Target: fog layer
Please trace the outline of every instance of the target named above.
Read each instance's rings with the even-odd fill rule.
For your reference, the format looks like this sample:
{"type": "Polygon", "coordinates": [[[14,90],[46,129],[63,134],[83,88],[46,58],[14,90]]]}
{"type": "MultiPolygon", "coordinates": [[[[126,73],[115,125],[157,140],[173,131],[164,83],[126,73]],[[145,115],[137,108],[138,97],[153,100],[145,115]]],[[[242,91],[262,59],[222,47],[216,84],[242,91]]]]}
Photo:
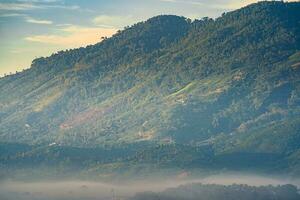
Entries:
{"type": "Polygon", "coordinates": [[[277,185],[291,184],[296,185],[299,189],[300,185],[300,180],[294,180],[282,178],[274,178],[250,175],[238,175],[229,174],[225,175],[217,175],[199,179],[183,178],[179,177],[173,178],[152,179],[151,181],[143,180],[131,181],[127,182],[125,181],[112,183],[108,183],[88,181],[50,181],[28,182],[6,181],[0,183],[0,194],[1,200],[33,200],[37,199],[44,200],[73,200],[80,199],[93,200],[110,199],[114,196],[120,198],[125,198],[130,197],[138,193],[146,191],[160,192],[168,188],[171,188],[190,183],[217,184],[223,185],[240,184],[245,184],[253,186],[272,185],[276,186],[277,185]]]}

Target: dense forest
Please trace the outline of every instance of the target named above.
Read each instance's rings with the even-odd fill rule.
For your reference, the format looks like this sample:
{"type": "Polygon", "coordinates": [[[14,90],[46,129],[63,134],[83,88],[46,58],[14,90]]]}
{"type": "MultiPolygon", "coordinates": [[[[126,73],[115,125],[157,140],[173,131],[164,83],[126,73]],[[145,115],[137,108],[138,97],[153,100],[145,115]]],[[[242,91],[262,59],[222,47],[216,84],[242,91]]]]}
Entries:
{"type": "Polygon", "coordinates": [[[96,44],[83,48],[60,51],[48,57],[35,59],[29,69],[0,79],[0,156],[3,175],[14,167],[22,165],[35,166],[44,166],[52,162],[58,171],[71,164],[78,163],[80,169],[90,169],[94,171],[112,169],[118,170],[135,166],[165,167],[246,170],[258,169],[272,172],[277,171],[299,175],[300,171],[300,2],[271,1],[254,4],[232,12],[225,13],[216,19],[206,18],[193,21],[184,17],[165,15],[154,17],[146,21],[135,24],[96,44]],[[94,151],[99,153],[86,153],[94,151]]]}

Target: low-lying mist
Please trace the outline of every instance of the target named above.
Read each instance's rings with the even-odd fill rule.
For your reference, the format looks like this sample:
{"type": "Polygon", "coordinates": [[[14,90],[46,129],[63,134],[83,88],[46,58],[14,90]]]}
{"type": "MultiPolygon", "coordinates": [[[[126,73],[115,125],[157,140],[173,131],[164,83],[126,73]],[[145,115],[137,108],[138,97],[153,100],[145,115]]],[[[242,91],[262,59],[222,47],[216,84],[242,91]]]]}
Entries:
{"type": "Polygon", "coordinates": [[[300,180],[295,180],[283,178],[274,178],[252,175],[223,174],[221,175],[216,175],[203,178],[189,178],[180,176],[173,178],[168,177],[152,178],[149,180],[135,180],[107,182],[103,182],[75,180],[48,181],[46,180],[33,182],[17,181],[8,181],[8,180],[0,182],[0,199],[3,200],[78,200],[86,199],[84,200],[128,199],[136,194],[148,191],[155,192],[161,192],[169,188],[174,188],[183,185],[194,183],[226,185],[239,184],[244,184],[252,186],[262,186],[271,185],[275,186],[279,185],[292,184],[300,188],[300,180]]]}

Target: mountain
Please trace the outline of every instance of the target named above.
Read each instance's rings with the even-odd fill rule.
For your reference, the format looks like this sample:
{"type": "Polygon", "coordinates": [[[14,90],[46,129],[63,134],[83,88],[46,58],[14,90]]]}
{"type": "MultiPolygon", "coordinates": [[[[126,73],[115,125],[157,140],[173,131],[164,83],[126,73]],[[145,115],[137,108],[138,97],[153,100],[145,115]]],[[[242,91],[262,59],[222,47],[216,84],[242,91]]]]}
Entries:
{"type": "MultiPolygon", "coordinates": [[[[300,167],[300,3],[271,1],[253,4],[238,10],[224,14],[216,19],[205,18],[193,21],[187,18],[169,15],[158,16],[124,29],[111,37],[91,46],[58,52],[49,57],[35,59],[29,69],[0,79],[0,140],[4,143],[22,143],[35,146],[54,144],[64,147],[90,148],[117,147],[147,144],[143,152],[128,154],[130,162],[153,162],[153,155],[164,152],[166,162],[177,156],[173,152],[182,149],[183,154],[176,162],[186,155],[197,155],[194,161],[200,161],[204,149],[209,152],[209,163],[234,168],[245,160],[245,167],[252,163],[253,159],[257,162],[273,160],[266,166],[285,169],[299,174],[300,167]],[[157,150],[156,145],[162,145],[162,149],[157,150]]],[[[121,162],[129,162],[127,157],[121,162]]]]}

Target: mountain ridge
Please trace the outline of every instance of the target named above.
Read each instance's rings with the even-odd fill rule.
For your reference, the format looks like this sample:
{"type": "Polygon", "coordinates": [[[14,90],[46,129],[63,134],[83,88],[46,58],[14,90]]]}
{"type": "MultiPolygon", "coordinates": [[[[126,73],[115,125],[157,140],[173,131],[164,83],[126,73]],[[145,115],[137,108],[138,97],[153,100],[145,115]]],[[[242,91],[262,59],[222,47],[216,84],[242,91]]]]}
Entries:
{"type": "Polygon", "coordinates": [[[294,141],[299,141],[299,70],[297,64],[300,60],[299,3],[269,2],[260,2],[232,12],[227,13],[216,19],[204,18],[193,22],[185,18],[171,15],[154,17],[144,22],[138,23],[95,45],[68,51],[59,52],[49,57],[34,60],[30,69],[18,74],[0,79],[0,128],[0,139],[5,142],[19,142],[31,144],[50,143],[56,142],[68,146],[91,146],[118,145],[148,141],[156,143],[179,143],[197,145],[209,142],[220,152],[243,151],[259,151],[263,152],[276,150],[280,153],[296,152],[300,146],[294,141]],[[280,139],[281,134],[273,134],[272,128],[276,124],[280,133],[290,128],[286,138],[280,139]],[[255,140],[261,138],[260,142],[255,140]]]}

